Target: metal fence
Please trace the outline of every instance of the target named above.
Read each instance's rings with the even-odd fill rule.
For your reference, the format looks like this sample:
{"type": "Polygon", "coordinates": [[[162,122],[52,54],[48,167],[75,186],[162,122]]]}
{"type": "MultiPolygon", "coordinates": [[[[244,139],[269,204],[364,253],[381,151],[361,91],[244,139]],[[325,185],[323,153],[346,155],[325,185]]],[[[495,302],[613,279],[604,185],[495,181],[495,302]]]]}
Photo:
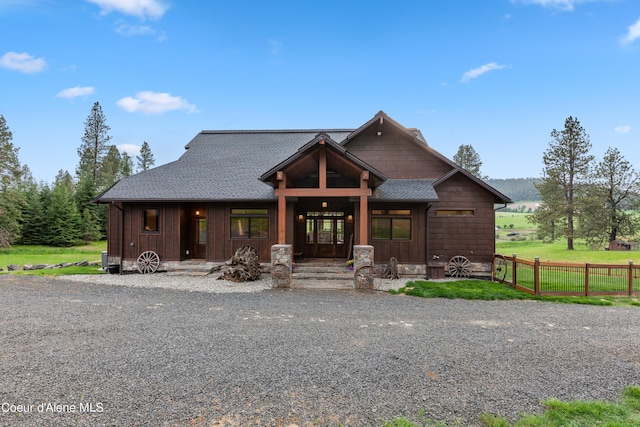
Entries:
{"type": "Polygon", "coordinates": [[[632,261],[627,264],[558,263],[541,261],[537,258],[532,261],[517,258],[515,254],[511,256],[495,254],[492,272],[493,280],[503,282],[523,291],[539,296],[548,295],[592,296],[599,295],[623,295],[627,296],[640,295],[640,266],[634,265],[632,261]]]}

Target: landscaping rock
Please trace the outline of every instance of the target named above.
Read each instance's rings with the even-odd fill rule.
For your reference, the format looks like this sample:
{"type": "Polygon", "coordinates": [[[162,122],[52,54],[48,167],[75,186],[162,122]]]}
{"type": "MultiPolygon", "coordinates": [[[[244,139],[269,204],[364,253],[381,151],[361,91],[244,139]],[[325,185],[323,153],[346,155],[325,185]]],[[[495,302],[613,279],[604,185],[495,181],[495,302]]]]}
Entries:
{"type": "Polygon", "coordinates": [[[18,265],[14,264],[13,264],[11,264],[7,266],[8,271],[18,271],[23,269],[18,265]]]}

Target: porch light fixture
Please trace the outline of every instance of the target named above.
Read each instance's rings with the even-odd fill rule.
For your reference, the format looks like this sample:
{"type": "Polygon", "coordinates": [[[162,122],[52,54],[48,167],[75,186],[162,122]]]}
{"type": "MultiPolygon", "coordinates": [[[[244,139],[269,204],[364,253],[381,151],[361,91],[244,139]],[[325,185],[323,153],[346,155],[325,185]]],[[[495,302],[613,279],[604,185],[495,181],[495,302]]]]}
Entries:
{"type": "Polygon", "coordinates": [[[328,203],[325,201],[323,201],[322,204],[322,208],[326,208],[328,207],[328,203]]]}
{"type": "Polygon", "coordinates": [[[200,211],[198,210],[196,210],[195,213],[196,216],[199,216],[200,215],[200,211]]]}
{"type": "Polygon", "coordinates": [[[349,214],[346,219],[347,219],[347,223],[348,221],[349,223],[353,221],[353,215],[349,214]]]}
{"type": "Polygon", "coordinates": [[[304,222],[304,216],[303,214],[299,214],[298,217],[298,221],[302,222],[303,220],[304,222]]]}

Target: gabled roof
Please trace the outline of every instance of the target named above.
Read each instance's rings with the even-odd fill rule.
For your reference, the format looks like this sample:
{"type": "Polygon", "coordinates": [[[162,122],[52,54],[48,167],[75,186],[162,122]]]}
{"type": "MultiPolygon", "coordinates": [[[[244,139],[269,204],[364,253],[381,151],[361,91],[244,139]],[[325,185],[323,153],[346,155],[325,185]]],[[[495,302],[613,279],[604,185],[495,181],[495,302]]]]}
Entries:
{"type": "Polygon", "coordinates": [[[375,168],[350,153],[341,145],[335,141],[325,132],[319,132],[316,137],[303,146],[295,153],[272,168],[261,176],[259,179],[264,182],[274,184],[274,176],[277,171],[284,170],[309,156],[321,146],[325,147],[354,167],[359,171],[365,170],[369,171],[371,175],[369,179],[370,183],[374,186],[378,185],[386,179],[385,175],[375,168]]]}
{"type": "Polygon", "coordinates": [[[360,168],[373,174],[370,187],[377,187],[371,196],[374,201],[438,201],[435,188],[455,174],[461,173],[494,195],[496,202],[511,203],[510,199],[431,148],[418,130],[406,128],[380,111],[369,121],[357,129],[261,130],[201,131],[185,147],[186,151],[178,160],[120,180],[96,198],[95,202],[134,201],[259,201],[276,199],[270,178],[274,173],[287,167],[298,161],[315,149],[320,140],[324,140],[326,145],[343,167],[360,168]],[[365,162],[348,151],[349,142],[366,131],[370,132],[374,129],[380,131],[391,131],[400,133],[452,169],[438,179],[387,179],[384,173],[365,162]]]}
{"type": "Polygon", "coordinates": [[[308,130],[223,131],[201,131],[186,146],[186,152],[176,161],[131,176],[121,180],[97,198],[97,202],[128,201],[176,201],[223,200],[236,201],[275,200],[273,188],[258,180],[260,174],[294,154],[303,145],[314,139],[319,132],[324,132],[336,140],[342,140],[354,130],[338,129],[330,130],[312,129],[308,130]]]}
{"type": "Polygon", "coordinates": [[[494,195],[494,203],[512,203],[512,200],[507,196],[497,190],[463,168],[456,166],[456,168],[443,175],[437,179],[433,181],[433,186],[437,187],[455,175],[460,174],[475,182],[475,183],[494,195]]]}

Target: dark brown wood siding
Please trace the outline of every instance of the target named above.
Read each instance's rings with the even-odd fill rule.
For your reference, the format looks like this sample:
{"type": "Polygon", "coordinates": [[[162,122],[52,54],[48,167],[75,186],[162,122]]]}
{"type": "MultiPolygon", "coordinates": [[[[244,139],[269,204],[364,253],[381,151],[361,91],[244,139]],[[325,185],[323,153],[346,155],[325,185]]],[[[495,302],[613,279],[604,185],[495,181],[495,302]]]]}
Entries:
{"type": "Polygon", "coordinates": [[[378,137],[373,129],[364,132],[346,145],[348,151],[385,174],[389,178],[436,178],[451,170],[451,166],[429,153],[417,143],[398,133],[386,132],[378,137]]]}
{"type": "Polygon", "coordinates": [[[440,261],[448,261],[452,256],[461,255],[466,257],[473,262],[492,262],[495,246],[495,224],[494,199],[492,195],[472,181],[462,175],[458,174],[440,185],[436,189],[440,199],[439,203],[434,203],[429,213],[430,240],[429,245],[431,258],[435,255],[439,256],[440,261]],[[452,209],[473,211],[473,216],[438,216],[438,210],[449,210],[452,209]]]}
{"type": "MultiPolygon", "coordinates": [[[[411,240],[383,240],[373,239],[370,231],[370,244],[374,246],[375,263],[387,263],[391,257],[395,257],[400,263],[425,263],[426,237],[425,218],[426,204],[401,204],[377,203],[375,204],[370,204],[370,212],[377,209],[411,209],[411,240]]],[[[369,222],[369,230],[371,230],[371,219],[372,215],[370,215],[369,222]]]]}

